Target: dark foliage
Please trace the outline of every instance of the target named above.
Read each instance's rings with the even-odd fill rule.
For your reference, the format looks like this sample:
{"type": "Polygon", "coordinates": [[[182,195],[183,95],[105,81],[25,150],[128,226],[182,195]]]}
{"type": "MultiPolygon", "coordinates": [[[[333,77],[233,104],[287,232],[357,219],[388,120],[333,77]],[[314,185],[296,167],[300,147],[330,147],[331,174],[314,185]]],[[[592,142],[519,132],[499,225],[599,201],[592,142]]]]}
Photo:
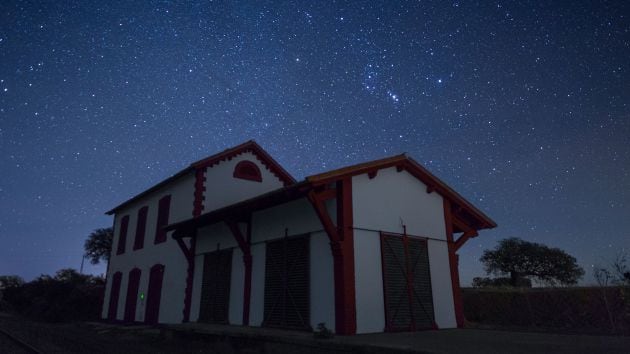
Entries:
{"type": "Polygon", "coordinates": [[[3,311],[11,311],[33,319],[51,322],[60,322],[86,320],[95,320],[99,319],[105,283],[103,278],[80,274],[74,269],[62,269],[56,273],[54,277],[47,275],[42,275],[34,280],[19,286],[8,288],[4,290],[3,302],[1,306],[3,311]]]}
{"type": "Polygon", "coordinates": [[[113,228],[100,228],[93,231],[85,242],[84,246],[85,252],[84,256],[89,259],[92,264],[97,264],[101,261],[109,262],[113,236],[113,228]]]}
{"type": "Polygon", "coordinates": [[[630,287],[613,287],[601,288],[593,287],[591,288],[543,288],[521,289],[508,288],[498,289],[463,289],[464,312],[467,320],[478,325],[494,327],[548,330],[573,333],[610,334],[619,334],[630,335],[630,287]]]}
{"type": "Polygon", "coordinates": [[[24,280],[20,277],[16,275],[3,275],[5,276],[0,276],[0,289],[3,289],[17,287],[21,286],[24,284],[24,280]]]}
{"type": "Polygon", "coordinates": [[[584,270],[578,266],[575,258],[558,248],[551,248],[545,245],[526,241],[516,238],[508,238],[500,241],[498,246],[493,250],[485,250],[480,260],[484,264],[487,274],[503,275],[509,275],[511,286],[517,286],[523,283],[523,278],[532,278],[544,284],[551,285],[574,285],[584,274],[584,270]]]}
{"type": "Polygon", "coordinates": [[[511,278],[503,277],[496,278],[482,277],[474,277],[472,283],[473,288],[499,287],[514,287],[512,286],[527,288],[531,288],[532,286],[531,280],[527,278],[519,278],[514,286],[511,278]]]}

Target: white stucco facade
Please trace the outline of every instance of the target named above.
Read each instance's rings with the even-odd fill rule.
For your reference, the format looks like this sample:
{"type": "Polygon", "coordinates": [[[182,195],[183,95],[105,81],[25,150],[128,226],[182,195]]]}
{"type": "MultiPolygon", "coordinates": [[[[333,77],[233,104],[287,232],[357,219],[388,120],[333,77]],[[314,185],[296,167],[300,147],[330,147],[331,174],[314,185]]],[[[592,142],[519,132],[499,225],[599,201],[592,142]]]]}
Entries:
{"type": "MultiPolygon", "coordinates": [[[[185,281],[187,262],[176,242],[167,233],[166,242],[154,244],[157,224],[158,203],[161,198],[167,195],[171,196],[169,223],[185,220],[192,216],[192,210],[194,191],[194,177],[192,173],[181,177],[168,185],[126,206],[115,214],[114,221],[114,234],[111,258],[108,270],[105,298],[102,313],[103,318],[107,318],[113,274],[120,271],[122,275],[116,319],[123,320],[129,273],[134,267],[141,270],[139,293],[147,293],[150,268],[156,264],[161,264],[165,265],[161,297],[162,303],[170,303],[174,305],[160,307],[159,322],[166,323],[176,323],[181,322],[184,297],[185,281]],[[143,249],[133,250],[137,224],[138,210],[144,206],[148,206],[143,249]],[[120,238],[121,220],[125,215],[129,216],[125,248],[124,254],[116,255],[120,238]]],[[[143,321],[146,301],[137,299],[135,321],[143,321]]]]}
{"type": "MultiPolygon", "coordinates": [[[[442,195],[426,185],[405,166],[388,164],[381,168],[361,169],[361,173],[322,174],[321,179],[308,179],[291,189],[282,187],[293,179],[277,167],[269,167],[269,161],[263,162],[254,150],[247,149],[204,165],[191,165],[187,172],[118,207],[114,216],[114,237],[102,312],[102,318],[108,318],[113,276],[117,271],[122,274],[116,318],[123,321],[130,270],[141,269],[138,294],[148,294],[150,268],[157,264],[164,265],[164,270],[158,323],[181,323],[185,318],[187,298],[190,302],[189,320],[195,322],[202,318],[208,319],[209,310],[200,317],[204,270],[204,256],[218,250],[232,250],[230,267],[229,300],[227,307],[227,322],[233,325],[243,325],[247,289],[249,289],[249,326],[262,326],[265,318],[265,288],[267,251],[276,252],[269,242],[289,237],[308,235],[308,293],[309,318],[310,326],[315,329],[320,322],[335,332],[337,325],[347,331],[347,321],[356,313],[356,334],[384,332],[392,320],[386,313],[385,286],[398,276],[388,277],[384,285],[382,235],[404,235],[425,240],[428,259],[423,254],[422,280],[430,278],[431,289],[424,294],[425,303],[432,301],[434,323],[439,328],[456,328],[457,324],[451,264],[455,255],[449,252],[444,199],[452,200],[452,195],[442,195]],[[157,229],[159,200],[168,194],[171,198],[167,224],[183,232],[185,248],[174,239],[170,230],[164,243],[153,244],[157,229]],[[248,238],[251,257],[251,283],[246,283],[246,268],[242,249],[227,223],[228,219],[236,224],[242,235],[248,238]],[[144,245],[141,249],[133,250],[139,209],[148,207],[144,245]],[[235,172],[236,166],[245,161],[255,164],[260,173],[260,178],[245,178],[235,172]],[[124,253],[117,255],[122,218],[129,217],[124,253]],[[354,284],[354,299],[344,290],[335,289],[335,275],[345,284],[354,284]],[[320,216],[323,212],[333,224],[328,230],[339,227],[329,235],[320,216]],[[354,266],[354,280],[350,274],[348,264],[354,266]],[[336,300],[341,309],[339,314],[334,313],[336,300]],[[337,211],[344,224],[337,225],[337,211]],[[195,238],[194,249],[189,241],[192,234],[195,238]],[[334,260],[331,244],[337,248],[334,260]],[[351,202],[338,204],[337,198],[351,202]],[[349,243],[339,235],[348,235],[349,243]],[[352,194],[344,194],[351,187],[352,194]],[[353,306],[355,313],[346,309],[353,306]],[[195,265],[189,269],[189,260],[195,265]],[[192,278],[187,277],[192,268],[192,278]],[[322,199],[315,199],[318,192],[322,199]]],[[[146,297],[138,297],[134,322],[144,322],[147,310],[146,297]]],[[[425,183],[435,183],[423,177],[425,183]]],[[[397,157],[404,163],[406,157],[397,157]]]]}

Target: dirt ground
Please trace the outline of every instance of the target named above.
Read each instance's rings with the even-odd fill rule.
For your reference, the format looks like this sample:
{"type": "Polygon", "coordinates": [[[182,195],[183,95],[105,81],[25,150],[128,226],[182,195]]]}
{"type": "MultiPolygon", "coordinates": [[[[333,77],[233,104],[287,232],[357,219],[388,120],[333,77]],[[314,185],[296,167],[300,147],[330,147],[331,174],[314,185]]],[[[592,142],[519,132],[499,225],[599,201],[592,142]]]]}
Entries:
{"type": "MultiPolygon", "coordinates": [[[[143,326],[118,326],[96,323],[51,324],[35,322],[0,314],[0,328],[36,348],[42,353],[252,353],[278,353],[293,352],[302,354],[323,352],[330,353],[346,352],[381,353],[528,353],[630,353],[630,337],[547,334],[473,329],[444,330],[409,333],[386,333],[349,336],[339,336],[328,340],[315,339],[310,333],[245,327],[193,324],[175,325],[158,328],[143,326]]],[[[1,353],[22,352],[6,338],[0,338],[1,353]]]]}

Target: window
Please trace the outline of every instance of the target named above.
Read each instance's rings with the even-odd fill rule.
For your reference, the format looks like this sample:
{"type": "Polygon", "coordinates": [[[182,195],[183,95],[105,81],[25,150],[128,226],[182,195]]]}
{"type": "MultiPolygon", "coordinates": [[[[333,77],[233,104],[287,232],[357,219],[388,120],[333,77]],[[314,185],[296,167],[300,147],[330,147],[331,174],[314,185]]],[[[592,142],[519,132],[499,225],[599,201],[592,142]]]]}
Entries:
{"type": "Polygon", "coordinates": [[[124,253],[125,251],[126,240],[129,221],[129,215],[125,215],[122,219],[121,221],[118,241],[117,250],[116,254],[119,255],[124,253]]]}
{"type": "Polygon", "coordinates": [[[162,229],[168,224],[170,205],[171,195],[163,196],[159,201],[157,222],[155,239],[154,244],[162,243],[166,241],[166,231],[162,229]]]}
{"type": "Polygon", "coordinates": [[[250,161],[241,161],[236,165],[234,170],[233,177],[258,182],[262,182],[262,178],[260,170],[256,164],[250,161]]]}
{"type": "Polygon", "coordinates": [[[146,225],[146,221],[148,212],[148,206],[143,206],[138,212],[137,224],[136,231],[135,239],[133,249],[134,250],[142,249],[143,248],[146,225]]]}

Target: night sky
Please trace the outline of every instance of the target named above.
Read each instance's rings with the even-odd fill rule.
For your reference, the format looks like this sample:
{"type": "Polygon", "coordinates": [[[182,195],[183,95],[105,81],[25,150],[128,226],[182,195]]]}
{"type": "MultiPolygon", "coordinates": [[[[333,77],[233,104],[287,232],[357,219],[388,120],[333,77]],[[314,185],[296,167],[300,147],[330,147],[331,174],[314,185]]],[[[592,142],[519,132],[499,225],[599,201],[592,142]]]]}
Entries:
{"type": "MultiPolygon", "coordinates": [[[[592,265],[605,265],[620,252],[630,252],[630,2],[544,2],[520,1],[354,2],[206,1],[182,4],[168,1],[46,1],[0,1],[0,274],[18,274],[27,279],[65,267],[80,267],[84,240],[93,229],[111,226],[113,220],[103,212],[200,159],[253,138],[298,179],[330,169],[406,152],[494,219],[500,226],[473,239],[460,252],[460,270],[463,285],[484,273],[478,257],[500,239],[514,236],[559,247],[574,255],[586,271],[585,283],[592,282],[592,265]]],[[[105,266],[86,266],[86,272],[103,273],[105,266]]]]}

